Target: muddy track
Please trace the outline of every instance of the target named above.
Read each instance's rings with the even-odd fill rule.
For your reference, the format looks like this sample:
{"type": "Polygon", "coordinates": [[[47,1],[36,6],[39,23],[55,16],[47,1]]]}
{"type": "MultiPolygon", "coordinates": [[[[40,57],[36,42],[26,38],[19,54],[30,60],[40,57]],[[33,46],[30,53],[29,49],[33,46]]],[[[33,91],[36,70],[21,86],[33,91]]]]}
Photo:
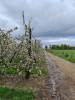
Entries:
{"type": "Polygon", "coordinates": [[[47,83],[49,88],[49,93],[51,97],[51,100],[75,100],[75,88],[74,84],[69,77],[66,76],[64,72],[60,70],[59,66],[62,66],[60,65],[58,66],[53,60],[50,55],[47,55],[49,54],[45,52],[46,59],[48,67],[49,74],[49,78],[47,83]]]}

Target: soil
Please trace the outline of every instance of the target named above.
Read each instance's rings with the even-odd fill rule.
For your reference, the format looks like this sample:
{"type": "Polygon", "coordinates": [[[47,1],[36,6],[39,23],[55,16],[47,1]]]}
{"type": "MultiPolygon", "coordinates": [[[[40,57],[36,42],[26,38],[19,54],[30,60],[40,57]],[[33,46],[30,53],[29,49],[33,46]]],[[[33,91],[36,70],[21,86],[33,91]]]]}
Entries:
{"type": "Polygon", "coordinates": [[[51,87],[50,92],[50,94],[52,98],[51,100],[75,100],[75,64],[69,62],[64,60],[64,59],[57,57],[49,53],[46,53],[46,59],[48,64],[49,76],[50,76],[49,81],[50,85],[48,86],[51,87]]]}

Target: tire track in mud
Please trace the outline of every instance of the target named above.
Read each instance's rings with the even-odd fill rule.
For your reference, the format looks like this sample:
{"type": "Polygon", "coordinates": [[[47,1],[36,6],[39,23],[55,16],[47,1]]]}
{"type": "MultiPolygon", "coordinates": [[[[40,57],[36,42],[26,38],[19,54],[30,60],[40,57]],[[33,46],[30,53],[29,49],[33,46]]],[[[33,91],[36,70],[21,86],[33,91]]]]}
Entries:
{"type": "Polygon", "coordinates": [[[63,72],[61,71],[60,70],[58,66],[54,63],[49,55],[45,52],[46,59],[48,67],[49,74],[49,78],[47,84],[47,85],[49,89],[49,93],[51,97],[51,100],[75,100],[75,98],[72,97],[72,94],[70,90],[71,90],[71,88],[68,84],[67,80],[63,72]]]}

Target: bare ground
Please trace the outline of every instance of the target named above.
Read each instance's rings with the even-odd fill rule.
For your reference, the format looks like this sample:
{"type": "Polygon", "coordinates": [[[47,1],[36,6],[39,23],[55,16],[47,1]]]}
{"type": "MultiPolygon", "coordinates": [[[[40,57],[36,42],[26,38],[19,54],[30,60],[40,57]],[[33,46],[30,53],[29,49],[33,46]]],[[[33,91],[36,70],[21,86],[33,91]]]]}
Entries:
{"type": "Polygon", "coordinates": [[[64,60],[49,53],[45,53],[48,66],[49,73],[48,86],[50,88],[49,92],[51,97],[51,100],[75,100],[75,64],[69,62],[64,60]]]}

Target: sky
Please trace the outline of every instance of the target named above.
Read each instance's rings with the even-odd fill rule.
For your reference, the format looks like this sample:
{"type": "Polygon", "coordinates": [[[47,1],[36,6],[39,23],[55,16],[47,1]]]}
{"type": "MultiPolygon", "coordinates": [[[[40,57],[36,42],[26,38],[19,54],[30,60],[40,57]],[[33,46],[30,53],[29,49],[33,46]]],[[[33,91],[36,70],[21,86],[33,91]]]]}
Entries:
{"type": "Polygon", "coordinates": [[[14,32],[13,35],[15,36],[17,34],[22,34],[23,25],[22,18],[22,11],[24,11],[25,15],[25,20],[27,24],[29,20],[32,17],[33,36],[34,37],[41,40],[44,45],[49,44],[60,44],[64,43],[72,45],[75,45],[75,0],[0,0],[0,27],[7,28],[11,28],[17,26],[19,28],[18,31],[14,32]]]}

